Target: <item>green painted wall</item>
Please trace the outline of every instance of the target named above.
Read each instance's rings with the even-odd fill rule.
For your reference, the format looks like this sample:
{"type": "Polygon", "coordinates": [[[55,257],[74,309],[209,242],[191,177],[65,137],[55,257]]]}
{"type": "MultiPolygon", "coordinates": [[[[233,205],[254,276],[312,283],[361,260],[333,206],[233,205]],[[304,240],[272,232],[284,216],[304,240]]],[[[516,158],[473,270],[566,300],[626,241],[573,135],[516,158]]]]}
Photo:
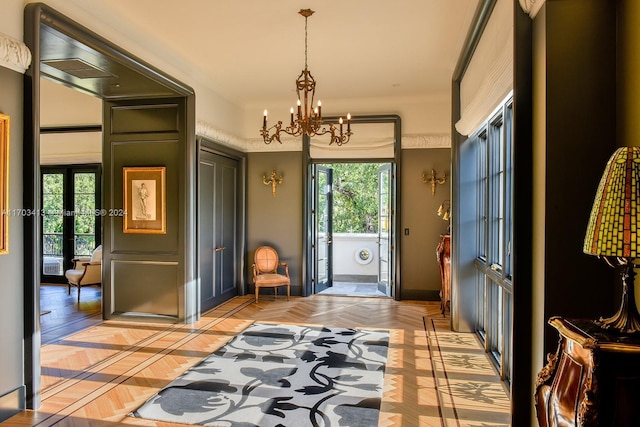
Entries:
{"type": "MultiPolygon", "coordinates": [[[[251,267],[255,248],[266,243],[277,248],[283,261],[289,263],[293,295],[300,295],[302,282],[302,225],[303,207],[302,152],[279,152],[257,153],[248,153],[247,194],[247,283],[251,284],[251,267]],[[271,195],[271,187],[263,184],[262,176],[275,170],[284,176],[284,183],[277,187],[276,198],[271,195]]],[[[401,216],[398,230],[401,249],[401,299],[437,299],[440,288],[440,274],[435,252],[441,234],[446,232],[448,224],[436,215],[437,208],[445,200],[450,198],[449,179],[445,184],[437,186],[436,196],[432,198],[430,186],[422,182],[422,173],[429,173],[433,167],[440,177],[443,173],[450,174],[450,149],[423,149],[405,150],[402,154],[401,216]],[[409,228],[409,235],[404,236],[404,228],[409,228]]],[[[250,284],[247,291],[254,291],[250,284]]]]}
{"type": "MultiPolygon", "coordinates": [[[[23,217],[12,215],[9,219],[9,252],[0,256],[0,270],[2,277],[0,284],[0,348],[2,348],[0,368],[0,421],[18,409],[21,404],[17,396],[24,398],[23,386],[24,382],[23,337],[23,282],[23,217]]],[[[9,209],[18,209],[22,207],[23,186],[22,167],[23,114],[22,75],[0,66],[0,113],[10,116],[10,146],[9,209]]]]}
{"type": "Polygon", "coordinates": [[[414,149],[402,151],[401,208],[400,228],[398,232],[401,249],[401,299],[437,299],[441,287],[439,266],[436,259],[436,247],[440,240],[440,236],[447,232],[448,222],[441,219],[436,213],[441,203],[450,198],[451,151],[448,147],[439,149],[414,149]],[[446,183],[436,186],[435,197],[431,193],[431,185],[423,183],[422,174],[430,175],[432,168],[436,171],[438,178],[446,174],[447,178],[446,183]],[[409,229],[409,235],[405,234],[405,229],[409,229]]]}
{"type": "Polygon", "coordinates": [[[640,103],[640,55],[640,50],[638,46],[640,42],[640,3],[636,0],[619,0],[618,5],[618,61],[617,65],[618,71],[617,103],[618,135],[617,141],[619,146],[636,146],[640,145],[640,103]]]}
{"type": "MultiPolygon", "coordinates": [[[[288,263],[291,280],[291,295],[300,295],[302,282],[302,223],[303,207],[302,198],[303,184],[301,179],[302,173],[302,152],[297,152],[248,153],[247,170],[247,249],[246,258],[248,291],[253,292],[251,269],[255,250],[258,246],[265,245],[273,246],[278,251],[281,261],[288,263]],[[264,174],[268,178],[272,170],[276,170],[278,174],[284,176],[283,184],[277,186],[276,197],[272,196],[271,186],[263,184],[262,178],[264,174]]],[[[260,292],[266,294],[272,291],[267,289],[260,292]]]]}

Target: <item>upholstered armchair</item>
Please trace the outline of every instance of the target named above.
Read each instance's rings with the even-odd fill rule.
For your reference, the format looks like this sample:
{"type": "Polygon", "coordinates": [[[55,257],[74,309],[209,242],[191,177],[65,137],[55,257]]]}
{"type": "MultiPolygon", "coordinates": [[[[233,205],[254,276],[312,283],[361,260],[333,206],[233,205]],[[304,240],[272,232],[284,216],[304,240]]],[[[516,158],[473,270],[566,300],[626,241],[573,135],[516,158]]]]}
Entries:
{"type": "Polygon", "coordinates": [[[68,293],[70,296],[70,290],[72,286],[78,287],[78,303],[80,300],[80,291],[82,286],[101,284],[102,274],[102,245],[99,245],[93,252],[91,258],[76,258],[72,260],[74,264],[72,269],[66,271],[65,276],[68,281],[68,293]]]}
{"type": "Polygon", "coordinates": [[[259,293],[259,289],[263,287],[272,287],[277,297],[277,287],[286,286],[288,300],[290,296],[290,280],[288,268],[288,264],[283,262],[279,262],[279,257],[277,252],[274,248],[267,246],[262,246],[257,248],[254,255],[253,274],[253,280],[255,287],[255,301],[258,302],[259,293]],[[280,274],[277,267],[284,267],[284,274],[280,274]]]}

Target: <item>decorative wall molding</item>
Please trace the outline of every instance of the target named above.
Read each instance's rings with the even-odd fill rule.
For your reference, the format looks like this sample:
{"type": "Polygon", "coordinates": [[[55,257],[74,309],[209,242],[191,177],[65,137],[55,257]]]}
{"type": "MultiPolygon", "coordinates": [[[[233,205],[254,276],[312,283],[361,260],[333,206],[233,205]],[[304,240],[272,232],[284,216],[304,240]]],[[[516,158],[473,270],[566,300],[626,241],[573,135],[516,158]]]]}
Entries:
{"type": "Polygon", "coordinates": [[[447,134],[415,134],[413,135],[402,135],[401,145],[402,143],[402,149],[414,149],[437,148],[451,148],[451,135],[447,134]]]}
{"type": "Polygon", "coordinates": [[[524,12],[528,14],[533,20],[545,2],[545,0],[519,0],[520,6],[524,12]]]}
{"type": "MultiPolygon", "coordinates": [[[[243,139],[229,134],[218,129],[212,125],[203,121],[199,120],[196,123],[196,135],[243,152],[271,152],[302,151],[302,142],[300,138],[282,138],[282,144],[275,141],[270,144],[265,144],[262,138],[243,139]]],[[[413,134],[411,135],[402,135],[402,149],[448,148],[451,148],[451,136],[448,134],[413,134]]],[[[375,141],[363,148],[367,149],[376,148],[388,145],[388,141],[375,141]]],[[[347,144],[344,151],[350,147],[347,144]]]]}
{"type": "Polygon", "coordinates": [[[196,135],[235,149],[241,151],[246,151],[246,141],[242,139],[229,134],[222,131],[210,124],[200,120],[196,121],[196,135]]]}
{"type": "Polygon", "coordinates": [[[21,41],[13,38],[3,33],[0,33],[0,66],[11,69],[12,70],[24,74],[29,66],[30,66],[32,57],[29,48],[21,41]]]}
{"type": "Polygon", "coordinates": [[[246,141],[246,152],[274,152],[297,151],[302,151],[302,142],[301,138],[282,138],[282,145],[276,141],[274,141],[269,144],[265,144],[263,138],[253,138],[246,141]]]}

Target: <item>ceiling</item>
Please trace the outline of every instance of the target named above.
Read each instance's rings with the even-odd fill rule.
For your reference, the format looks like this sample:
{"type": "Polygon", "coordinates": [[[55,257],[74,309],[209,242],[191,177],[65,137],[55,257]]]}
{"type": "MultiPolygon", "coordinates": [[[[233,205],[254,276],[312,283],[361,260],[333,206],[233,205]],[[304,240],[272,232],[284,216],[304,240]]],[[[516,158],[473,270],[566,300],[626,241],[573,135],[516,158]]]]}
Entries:
{"type": "Polygon", "coordinates": [[[478,1],[472,0],[288,0],[51,0],[50,5],[127,50],[189,84],[196,81],[242,109],[295,99],[295,79],[304,67],[304,18],[298,14],[299,9],[310,8],[316,12],[308,20],[308,67],[317,82],[316,97],[326,105],[333,99],[365,103],[372,99],[391,98],[404,99],[449,97],[452,75],[478,1]],[[163,58],[169,66],[158,64],[163,58]]]}

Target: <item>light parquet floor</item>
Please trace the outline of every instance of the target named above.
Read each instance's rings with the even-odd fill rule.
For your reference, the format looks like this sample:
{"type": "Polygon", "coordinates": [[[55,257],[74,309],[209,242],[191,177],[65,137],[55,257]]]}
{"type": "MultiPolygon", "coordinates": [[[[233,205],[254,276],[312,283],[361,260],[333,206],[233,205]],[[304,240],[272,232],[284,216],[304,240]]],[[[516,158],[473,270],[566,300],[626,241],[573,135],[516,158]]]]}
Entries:
{"type": "Polygon", "coordinates": [[[445,426],[431,358],[425,316],[440,316],[438,302],[406,301],[400,302],[385,298],[334,297],[318,295],[306,298],[292,297],[290,302],[283,298],[261,298],[257,305],[252,295],[235,298],[213,309],[193,324],[173,324],[126,322],[118,320],[106,321],[42,347],[42,407],[37,411],[25,411],[7,420],[2,426],[150,426],[167,427],[180,425],[127,417],[129,413],[174,379],[255,321],[309,325],[321,325],[360,328],[382,328],[390,331],[390,343],[379,426],[445,426]]]}

